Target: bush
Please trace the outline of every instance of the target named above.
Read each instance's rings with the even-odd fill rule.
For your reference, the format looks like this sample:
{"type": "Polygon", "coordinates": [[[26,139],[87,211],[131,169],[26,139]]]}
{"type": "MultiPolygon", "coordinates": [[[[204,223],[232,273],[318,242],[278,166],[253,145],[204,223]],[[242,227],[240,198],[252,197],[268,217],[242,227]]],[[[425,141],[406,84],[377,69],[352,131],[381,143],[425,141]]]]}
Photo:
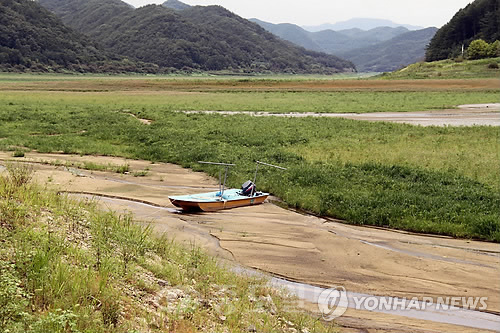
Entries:
{"type": "Polygon", "coordinates": [[[14,150],[13,157],[25,157],[25,155],[24,151],[20,150],[16,150],[15,152],[14,150]]]}
{"type": "Polygon", "coordinates": [[[496,40],[496,41],[490,44],[485,41],[481,39],[479,39],[471,42],[471,43],[467,49],[467,57],[473,60],[475,59],[492,58],[500,56],[500,41],[496,40]]]}
{"type": "Polygon", "coordinates": [[[486,58],[488,55],[489,44],[485,41],[481,39],[479,39],[471,42],[471,43],[467,49],[467,54],[468,58],[473,60],[475,59],[479,59],[486,58]]]}
{"type": "Polygon", "coordinates": [[[496,42],[491,43],[488,47],[487,52],[487,56],[492,58],[496,57],[500,57],[500,41],[498,40],[494,41],[496,42]]]}

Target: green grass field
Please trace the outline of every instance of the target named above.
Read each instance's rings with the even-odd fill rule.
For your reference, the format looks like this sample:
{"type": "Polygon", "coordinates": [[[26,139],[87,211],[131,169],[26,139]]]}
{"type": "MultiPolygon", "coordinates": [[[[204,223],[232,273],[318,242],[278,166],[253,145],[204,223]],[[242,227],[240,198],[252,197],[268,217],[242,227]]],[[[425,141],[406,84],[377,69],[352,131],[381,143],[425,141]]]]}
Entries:
{"type": "Polygon", "coordinates": [[[220,111],[263,111],[281,113],[298,112],[361,113],[391,111],[396,112],[453,108],[457,105],[466,104],[496,102],[498,98],[498,92],[491,91],[441,92],[368,92],[352,91],[330,92],[249,92],[245,91],[227,92],[153,92],[149,94],[142,92],[101,92],[97,93],[89,92],[80,93],[70,92],[32,92],[28,93],[15,91],[0,94],[0,103],[7,106],[11,110],[15,110],[25,104],[37,107],[41,110],[80,110],[86,108],[112,110],[118,111],[125,110],[130,110],[147,118],[153,118],[155,113],[159,113],[167,111],[203,110],[220,111]]]}
{"type": "Polygon", "coordinates": [[[473,77],[474,78],[500,78],[500,72],[499,68],[500,62],[500,58],[487,58],[489,59],[471,60],[454,60],[450,59],[446,60],[431,62],[422,62],[416,63],[397,71],[390,73],[385,73],[380,77],[390,79],[415,79],[438,78],[444,78],[448,79],[453,78],[461,78],[461,79],[473,77]]]}
{"type": "Polygon", "coordinates": [[[291,206],[344,219],[349,223],[377,225],[414,231],[500,241],[500,206],[499,129],[492,127],[418,127],[400,124],[372,123],[341,119],[286,118],[184,114],[173,111],[182,110],[236,110],[286,112],[342,112],[407,111],[445,108],[460,104],[497,102],[499,89],[492,81],[442,80],[417,83],[379,80],[329,80],[201,79],[130,78],[85,79],[50,82],[37,81],[3,82],[0,97],[0,150],[16,150],[25,147],[43,152],[61,151],[66,153],[115,155],[154,161],[172,162],[216,175],[216,169],[195,164],[199,160],[235,162],[239,165],[230,174],[229,184],[236,187],[251,177],[255,158],[288,167],[288,172],[262,171],[258,186],[282,198],[291,206]],[[130,114],[153,121],[151,125],[144,125],[130,114]]]}

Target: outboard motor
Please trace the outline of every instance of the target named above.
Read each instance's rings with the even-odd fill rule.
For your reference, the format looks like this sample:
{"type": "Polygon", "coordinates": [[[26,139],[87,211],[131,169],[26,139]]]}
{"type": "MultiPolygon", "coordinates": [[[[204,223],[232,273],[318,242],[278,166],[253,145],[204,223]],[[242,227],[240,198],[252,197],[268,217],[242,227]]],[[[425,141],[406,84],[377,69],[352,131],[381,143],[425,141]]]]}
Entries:
{"type": "Polygon", "coordinates": [[[248,180],[243,184],[241,188],[242,188],[242,194],[248,196],[249,196],[253,193],[256,193],[256,189],[255,185],[252,181],[248,180]]]}

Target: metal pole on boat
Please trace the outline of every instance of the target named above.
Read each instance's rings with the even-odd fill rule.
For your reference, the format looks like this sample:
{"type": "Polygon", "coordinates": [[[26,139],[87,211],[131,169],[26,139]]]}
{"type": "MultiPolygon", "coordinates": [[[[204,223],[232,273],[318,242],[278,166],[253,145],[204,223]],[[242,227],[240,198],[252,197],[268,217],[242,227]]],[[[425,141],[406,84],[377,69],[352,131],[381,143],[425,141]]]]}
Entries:
{"type": "Polygon", "coordinates": [[[223,194],[227,177],[228,170],[230,166],[235,166],[235,164],[228,163],[210,162],[202,161],[198,161],[198,163],[203,164],[208,164],[212,165],[225,166],[225,172],[224,183],[222,184],[222,179],[221,170],[219,170],[219,192],[221,199],[223,194]]]}
{"type": "Polygon", "coordinates": [[[254,193],[254,191],[256,187],[256,180],[258,169],[259,163],[257,160],[256,165],[256,169],[253,182],[254,185],[253,185],[250,197],[252,197],[254,193]]]}
{"type": "Polygon", "coordinates": [[[222,178],[222,172],[220,168],[219,171],[219,193],[221,196],[221,192],[222,188],[221,190],[222,178]]]}
{"type": "Polygon", "coordinates": [[[256,161],[256,169],[254,177],[254,182],[253,180],[254,187],[253,185],[252,191],[250,196],[252,197],[254,192],[254,190],[256,187],[256,180],[258,169],[259,164],[276,168],[283,170],[287,170],[287,168],[282,167],[270,164],[264,162],[256,161]]]}
{"type": "Polygon", "coordinates": [[[222,191],[220,197],[222,198],[224,192],[226,180],[227,179],[227,175],[229,166],[226,166],[225,170],[224,183],[222,187],[222,191]]]}
{"type": "Polygon", "coordinates": [[[287,168],[282,167],[274,165],[259,161],[256,161],[257,164],[260,164],[276,168],[283,170],[287,170],[287,168]]]}
{"type": "Polygon", "coordinates": [[[235,164],[227,163],[210,162],[202,161],[198,161],[198,163],[203,164],[219,165],[222,166],[235,166],[235,164]]]}

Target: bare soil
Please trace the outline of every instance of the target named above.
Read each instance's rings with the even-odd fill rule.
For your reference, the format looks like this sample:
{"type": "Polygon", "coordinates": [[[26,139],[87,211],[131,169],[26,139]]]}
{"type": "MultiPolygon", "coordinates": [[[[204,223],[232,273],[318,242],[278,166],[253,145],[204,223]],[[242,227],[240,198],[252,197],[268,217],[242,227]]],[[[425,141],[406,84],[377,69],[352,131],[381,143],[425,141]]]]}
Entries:
{"type": "Polygon", "coordinates": [[[125,91],[132,92],[171,91],[188,92],[211,91],[443,91],[452,90],[456,91],[499,90],[498,79],[449,79],[435,80],[431,79],[413,80],[359,80],[355,79],[339,80],[298,79],[294,80],[281,79],[274,80],[244,79],[204,78],[200,79],[194,78],[165,79],[157,78],[148,79],[140,78],[129,78],[103,77],[98,79],[74,78],[49,81],[18,81],[12,82],[8,81],[0,82],[0,89],[7,90],[61,91],[96,92],[125,91]]]}
{"type": "MultiPolygon", "coordinates": [[[[101,200],[102,205],[116,211],[132,211],[137,219],[149,224],[158,232],[164,232],[179,241],[198,244],[214,255],[291,280],[322,286],[344,286],[347,290],[374,295],[407,297],[472,296],[487,297],[488,311],[500,313],[500,244],[415,234],[398,231],[347,225],[342,222],[305,215],[281,208],[271,203],[211,213],[185,214],[175,209],[166,196],[208,191],[217,187],[217,181],[202,173],[193,172],[175,165],[128,160],[111,157],[61,155],[28,153],[25,157],[14,160],[38,162],[34,164],[36,181],[59,190],[107,196],[101,200]],[[109,172],[93,172],[39,163],[57,161],[87,161],[101,164],[130,165],[131,173],[123,175],[109,172]],[[146,177],[133,177],[132,172],[150,168],[146,177]]],[[[346,314],[336,320],[346,332],[478,332],[483,330],[403,317],[349,309],[346,314]]],[[[0,153],[0,166],[13,159],[11,153],[0,153]]]]}

